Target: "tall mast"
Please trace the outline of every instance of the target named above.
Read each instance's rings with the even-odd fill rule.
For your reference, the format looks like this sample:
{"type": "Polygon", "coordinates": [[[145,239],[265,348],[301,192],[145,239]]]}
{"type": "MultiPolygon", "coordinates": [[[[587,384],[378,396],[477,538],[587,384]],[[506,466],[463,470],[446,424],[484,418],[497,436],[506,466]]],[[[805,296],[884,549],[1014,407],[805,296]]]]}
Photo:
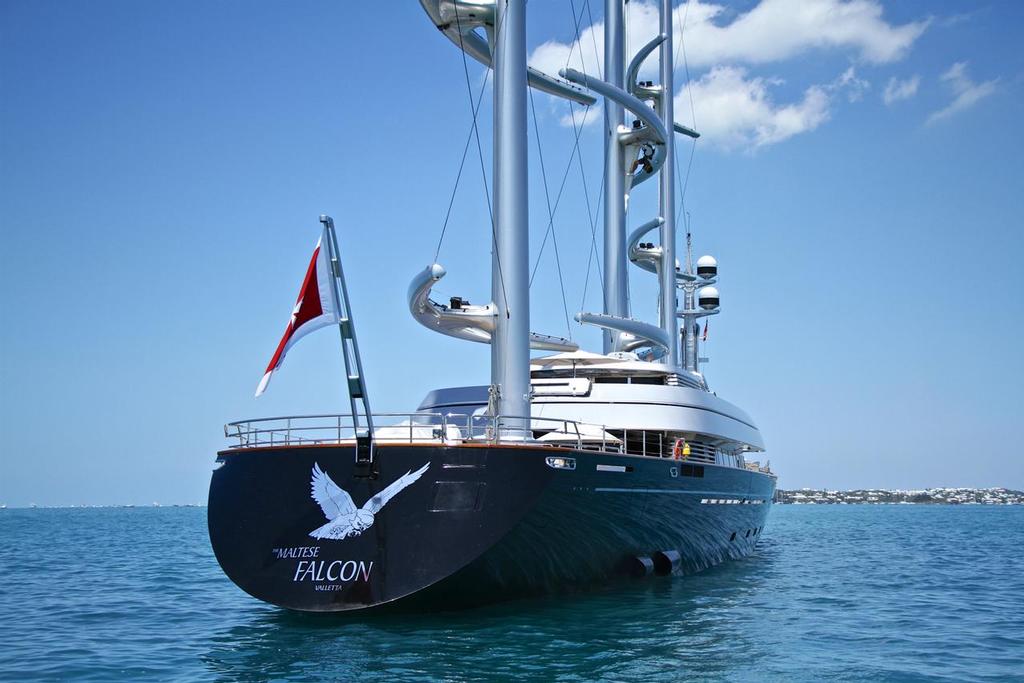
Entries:
{"type": "MultiPolygon", "coordinates": [[[[607,96],[604,103],[605,143],[604,238],[605,281],[604,286],[604,314],[621,318],[629,317],[625,219],[625,196],[624,149],[619,139],[620,130],[624,116],[624,106],[607,96]]],[[[623,0],[606,0],[605,9],[604,54],[604,78],[607,83],[621,90],[624,84],[624,19],[623,0]]],[[[618,350],[617,343],[620,333],[606,328],[603,334],[603,352],[607,353],[618,350]]]]}
{"type": "Polygon", "coordinates": [[[678,368],[680,360],[677,315],[675,256],[676,237],[675,220],[675,178],[674,174],[675,152],[673,127],[674,121],[673,25],[672,0],[662,0],[660,15],[660,32],[665,37],[660,46],[660,79],[662,91],[660,115],[669,133],[664,145],[665,160],[660,171],[659,210],[663,220],[660,230],[660,242],[662,250],[661,266],[658,273],[660,281],[660,325],[665,331],[671,341],[666,359],[669,365],[678,368]]]}
{"type": "Polygon", "coordinates": [[[492,300],[496,308],[495,328],[491,346],[491,383],[496,395],[492,405],[497,414],[525,417],[526,421],[510,421],[503,424],[511,431],[521,433],[529,428],[530,404],[529,351],[530,347],[529,314],[528,212],[526,0],[498,0],[493,34],[494,106],[494,156],[493,160],[494,236],[492,263],[492,300]]]}

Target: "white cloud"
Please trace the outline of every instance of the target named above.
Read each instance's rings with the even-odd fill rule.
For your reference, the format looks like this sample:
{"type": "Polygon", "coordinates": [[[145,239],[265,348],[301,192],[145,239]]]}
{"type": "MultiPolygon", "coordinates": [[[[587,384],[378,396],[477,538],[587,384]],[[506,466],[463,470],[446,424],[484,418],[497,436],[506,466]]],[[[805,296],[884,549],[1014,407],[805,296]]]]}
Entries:
{"type": "Polygon", "coordinates": [[[760,147],[778,143],[795,135],[815,129],[829,118],[830,97],[824,86],[812,86],[806,90],[801,101],[784,105],[774,104],[768,87],[779,82],[757,77],[748,78],[745,70],[737,67],[716,67],[682,91],[675,97],[675,105],[678,111],[689,111],[690,94],[692,94],[696,121],[703,138],[724,149],[760,147]]]}
{"type": "Polygon", "coordinates": [[[902,81],[893,76],[887,84],[883,93],[883,100],[886,105],[890,105],[898,101],[908,99],[912,97],[917,93],[920,82],[920,78],[917,74],[909,78],[902,81]]]}
{"type": "MultiPolygon", "coordinates": [[[[761,0],[747,11],[735,15],[722,4],[692,0],[675,7],[674,26],[677,51],[680,45],[680,27],[685,26],[685,62],[696,72],[706,72],[691,84],[699,128],[707,141],[722,148],[759,147],[772,144],[816,128],[828,119],[833,100],[841,93],[852,103],[861,99],[870,85],[851,65],[834,82],[808,86],[800,101],[776,105],[769,90],[779,79],[751,77],[741,65],[780,62],[813,51],[842,51],[861,62],[884,63],[901,59],[927,27],[928,20],[896,25],[885,21],[880,0],[761,0]]],[[[536,48],[529,57],[531,66],[554,75],[567,66],[595,75],[603,72],[604,22],[598,22],[580,30],[578,42],[549,41],[536,48]]],[[[632,54],[659,32],[658,7],[652,0],[635,0],[628,5],[626,42],[632,54]]],[[[657,52],[653,53],[641,70],[641,76],[656,77],[657,52]]],[[[677,93],[677,114],[689,111],[689,93],[685,89],[677,93]]],[[[598,120],[596,107],[586,123],[598,120]]],[[[572,125],[568,116],[562,116],[562,125],[572,125]]]]}
{"type": "Polygon", "coordinates": [[[947,118],[957,113],[968,109],[995,92],[998,79],[977,83],[973,82],[968,75],[966,62],[956,62],[941,77],[951,90],[954,96],[953,101],[945,107],[931,114],[927,120],[928,125],[947,118]]]}
{"type": "Polygon", "coordinates": [[[830,84],[827,89],[831,92],[836,92],[845,91],[849,102],[856,102],[862,99],[865,91],[870,88],[870,83],[863,79],[857,77],[855,67],[851,66],[830,84]]]}
{"type": "MultiPolygon", "coordinates": [[[[685,23],[686,56],[690,67],[702,68],[724,63],[742,63],[759,64],[782,61],[812,50],[832,49],[854,51],[862,60],[873,63],[893,62],[903,57],[927,26],[927,20],[894,26],[883,19],[881,4],[876,0],[763,0],[747,12],[740,14],[727,24],[719,25],[716,21],[726,14],[726,6],[692,0],[676,7],[674,25],[676,46],[680,42],[679,27],[685,23]]],[[[529,58],[531,66],[556,75],[566,65],[592,73],[603,69],[603,22],[581,30],[579,43],[548,42],[535,49],[529,58]]],[[[658,11],[654,2],[630,2],[627,41],[633,51],[658,34],[658,11]]],[[[644,74],[654,73],[657,58],[653,55],[645,65],[644,74]]]]}
{"type": "Polygon", "coordinates": [[[562,115],[560,119],[560,124],[566,127],[570,127],[577,128],[581,126],[589,126],[595,122],[603,120],[603,108],[601,104],[597,104],[589,107],[582,107],[572,106],[569,113],[562,115]]]}

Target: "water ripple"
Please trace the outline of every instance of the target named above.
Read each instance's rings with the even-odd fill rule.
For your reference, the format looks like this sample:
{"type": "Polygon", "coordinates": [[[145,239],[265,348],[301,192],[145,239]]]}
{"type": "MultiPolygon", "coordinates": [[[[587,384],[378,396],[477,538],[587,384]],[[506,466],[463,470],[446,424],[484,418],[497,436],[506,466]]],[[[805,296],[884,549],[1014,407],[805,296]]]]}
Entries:
{"type": "Polygon", "coordinates": [[[7,510],[0,512],[0,529],[7,551],[0,555],[0,679],[27,680],[366,681],[478,681],[519,677],[565,681],[629,680],[850,681],[1024,681],[1024,507],[785,507],[774,509],[766,535],[753,556],[693,576],[614,585],[595,592],[556,599],[517,601],[461,612],[395,615],[298,615],[268,607],[242,594],[220,573],[208,545],[203,509],[7,510]]]}

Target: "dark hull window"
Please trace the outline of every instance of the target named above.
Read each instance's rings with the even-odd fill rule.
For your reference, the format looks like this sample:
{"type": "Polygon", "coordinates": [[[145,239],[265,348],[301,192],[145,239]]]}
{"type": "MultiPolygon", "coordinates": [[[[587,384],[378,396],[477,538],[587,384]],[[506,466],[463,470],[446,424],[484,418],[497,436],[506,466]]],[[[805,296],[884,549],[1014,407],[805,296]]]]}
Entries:
{"type": "Polygon", "coordinates": [[[704,467],[701,465],[681,464],[680,469],[680,475],[699,478],[704,478],[704,467]]]}

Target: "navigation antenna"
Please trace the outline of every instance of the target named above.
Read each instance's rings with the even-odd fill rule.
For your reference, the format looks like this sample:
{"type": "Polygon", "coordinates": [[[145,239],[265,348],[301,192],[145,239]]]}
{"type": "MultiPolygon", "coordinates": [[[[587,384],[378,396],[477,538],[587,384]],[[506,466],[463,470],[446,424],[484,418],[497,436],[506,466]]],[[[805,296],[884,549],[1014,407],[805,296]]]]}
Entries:
{"type": "Polygon", "coordinates": [[[685,214],[686,219],[685,223],[686,231],[686,245],[687,249],[686,258],[686,273],[693,275],[692,250],[692,236],[690,226],[690,212],[686,211],[685,214]]]}
{"type": "Polygon", "coordinates": [[[346,383],[350,404],[353,427],[356,441],[356,452],[354,473],[356,477],[364,478],[373,476],[372,468],[374,457],[373,424],[363,372],[345,280],[343,272],[333,219],[326,215],[321,215],[319,219],[328,234],[328,248],[333,277],[332,295],[339,314],[339,328],[342,346],[342,352],[347,379],[346,383]],[[360,408],[366,424],[365,430],[360,430],[360,408]]]}

